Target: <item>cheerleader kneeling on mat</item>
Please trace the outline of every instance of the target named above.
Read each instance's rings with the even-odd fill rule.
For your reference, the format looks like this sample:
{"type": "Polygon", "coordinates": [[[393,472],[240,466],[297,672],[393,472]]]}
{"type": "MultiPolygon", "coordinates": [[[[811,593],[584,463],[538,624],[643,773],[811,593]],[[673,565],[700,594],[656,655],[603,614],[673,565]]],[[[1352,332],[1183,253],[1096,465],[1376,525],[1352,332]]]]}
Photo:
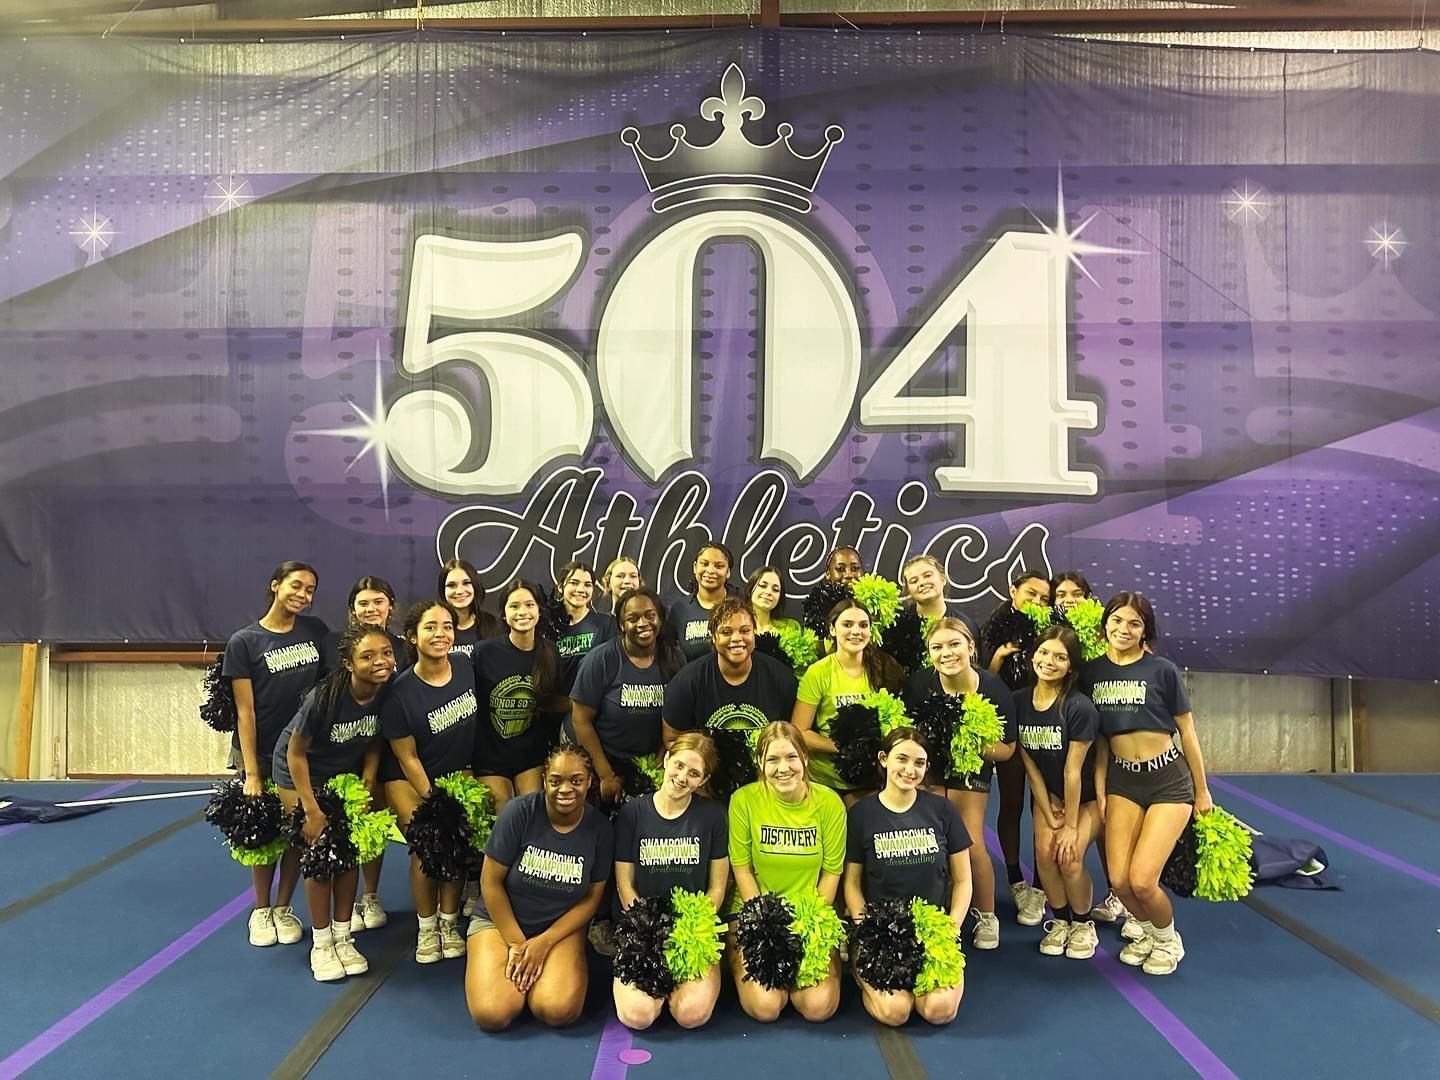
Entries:
{"type": "Polygon", "coordinates": [[[1098,719],[1092,702],[1075,688],[1082,669],[1083,649],[1074,631],[1063,625],[1052,625],[1041,632],[1032,656],[1035,686],[1015,691],[1014,706],[1024,766],[1030,786],[1036,870],[1055,918],[1047,922],[1038,950],[1044,955],[1086,959],[1094,955],[1098,942],[1092,915],[1093,883],[1085,866],[1085,855],[1099,834],[1100,824],[1095,791],[1094,748],[1098,719]]]}
{"type": "MultiPolygon", "coordinates": [[[[790,902],[816,890],[827,904],[834,904],[845,860],[845,808],[839,796],[830,788],[806,780],[808,754],[801,731],[790,722],[771,722],[759,734],[756,751],[761,779],[738,790],[729,803],[729,849],[738,900],[747,902],[764,893],[773,893],[790,902]]],[[[776,1020],[789,1002],[809,1022],[825,1022],[835,1013],[840,997],[838,952],[831,953],[828,974],[813,986],[769,988],[746,976],[746,958],[733,930],[726,950],[742,1008],[753,1019],[767,1023],[776,1020]]]]}
{"type": "MultiPolygon", "coordinates": [[[[900,727],[889,732],[878,760],[885,779],[883,789],[850,807],[847,817],[847,850],[844,886],[847,908],[856,924],[862,921],[869,903],[891,898],[909,903],[917,898],[948,912],[957,940],[971,900],[970,837],[955,805],[943,796],[924,790],[930,752],[924,737],[912,727],[900,727]]],[[[931,1024],[947,1024],[956,1016],[963,992],[963,981],[916,995],[912,989],[878,990],[861,977],[858,949],[854,958],[856,982],[861,986],[866,1010],[878,1022],[891,1026],[902,1026],[913,1012],[931,1024]]]]}
{"type": "MultiPolygon", "coordinates": [[[[628,908],[639,899],[670,897],[674,888],[706,896],[714,913],[725,903],[729,880],[728,832],[725,806],[698,794],[718,766],[718,754],[713,740],[701,731],[686,731],[675,736],[663,758],[664,780],[655,794],[623,803],[615,823],[615,883],[620,908],[628,908]]],[[[720,970],[717,962],[701,977],[678,983],[666,998],[657,998],[617,977],[612,985],[617,1016],[629,1029],[644,1030],[656,1021],[667,1004],[677,1025],[688,1030],[705,1025],[712,1015],[720,990],[720,970]]]]}
{"type": "MultiPolygon", "coordinates": [[[[423,601],[411,607],[404,624],[405,638],[417,655],[413,666],[396,677],[381,707],[381,723],[388,750],[382,758],[381,774],[388,806],[394,811],[402,832],[407,833],[416,810],[432,793],[434,781],[451,773],[469,772],[478,710],[473,666],[466,656],[451,653],[456,617],[454,610],[441,601],[423,601]]],[[[417,963],[428,964],[465,955],[465,945],[459,929],[461,880],[435,881],[426,876],[418,855],[412,851],[409,875],[419,926],[415,956],[417,963]]]]}
{"type": "MultiPolygon", "coordinates": [[[[340,636],[336,645],[336,665],[305,698],[297,714],[282,734],[274,752],[273,775],[282,804],[292,813],[297,805],[304,807],[304,821],[299,839],[306,844],[317,843],[328,822],[314,794],[330,779],[346,773],[359,775],[373,791],[379,772],[380,744],[377,699],[396,669],[392,640],[383,627],[351,624],[340,636]]],[[[313,929],[311,972],[317,981],[332,981],[368,971],[368,963],[353,944],[351,933],[359,870],[354,866],[329,880],[307,879],[304,887],[313,929]]]]}
{"type": "Polygon", "coordinates": [[[1108,652],[1087,665],[1083,683],[1098,713],[1100,735],[1098,801],[1113,884],[1142,935],[1121,949],[1119,959],[1152,975],[1172,974],[1186,953],[1173,921],[1173,905],[1159,882],[1161,872],[1193,813],[1204,814],[1213,809],[1190,702],[1179,671],[1172,662],[1146,651],[1157,635],[1155,614],[1148,599],[1137,592],[1121,592],[1106,604],[1103,624],[1108,652]]]}
{"type": "Polygon", "coordinates": [[[465,999],[472,1019],[484,1032],[504,1031],[527,1005],[538,1022],[554,1027],[572,1024],[582,1013],[587,987],[586,928],[599,906],[612,867],[613,839],[609,819],[586,801],[594,771],[587,751],[573,744],[563,744],[550,753],[543,767],[543,790],[513,798],[502,811],[486,844],[480,898],[468,929],[465,999]]]}

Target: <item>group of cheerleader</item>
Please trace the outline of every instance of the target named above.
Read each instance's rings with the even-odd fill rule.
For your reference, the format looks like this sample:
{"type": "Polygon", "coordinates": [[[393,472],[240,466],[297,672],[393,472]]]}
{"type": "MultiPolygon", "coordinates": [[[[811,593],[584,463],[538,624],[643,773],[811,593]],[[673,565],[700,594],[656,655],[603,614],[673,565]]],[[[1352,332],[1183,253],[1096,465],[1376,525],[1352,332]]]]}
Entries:
{"type": "MultiPolygon", "coordinates": [[[[669,611],[630,558],[616,559],[599,578],[582,562],[565,565],[553,589],[518,580],[497,591],[499,618],[480,607],[486,593],[472,565],[456,559],[442,567],[435,596],[408,609],[398,637],[389,631],[395,591],[377,576],[354,583],[342,632],[306,615],[319,581],[313,566],[287,561],[271,575],[267,613],[229,639],[222,664],[236,703],[232,761],[248,798],[273,788],[300,825],[297,843],[251,868],[256,900],[247,929],[253,946],[301,942],[305,930],[292,906],[303,845],[316,843],[327,821],[318,796],[329,779],[355,773],[408,837],[414,817],[445,777],[474,777],[497,813],[480,861],[478,892],[461,926],[466,873],[432,878],[412,846],[409,880],[418,921],[417,963],[466,957],[466,1005],[482,1030],[503,1030],[526,1008],[545,1025],[575,1021],[586,995],[585,939],[616,956],[615,1003],[619,1018],[634,1029],[651,1025],[666,1006],[684,1028],[707,1022],[728,968],[746,1014],[767,1022],[791,1005],[807,1020],[826,1020],[838,1005],[842,956],[849,956],[868,1011],[883,1024],[953,1019],[963,993],[962,959],[910,984],[878,956],[874,926],[943,926],[953,948],[968,918],[972,948],[999,947],[994,870],[984,839],[991,779],[999,773],[998,835],[1019,923],[1044,926],[1041,954],[1085,959],[1098,947],[1095,921],[1124,920],[1121,960],[1155,976],[1172,973],[1185,955],[1160,873],[1192,815],[1212,809],[1191,709],[1178,669],[1153,651],[1158,627],[1148,599],[1121,591],[1101,607],[1082,574],[1017,573],[1008,599],[980,626],[945,601],[943,568],[932,556],[915,556],[902,567],[903,600],[923,622],[923,653],[903,665],[879,646],[877,616],[849,591],[865,579],[858,551],[832,551],[825,576],[838,590],[817,638],[785,615],[786,584],[778,568],[762,567],[733,589],[729,550],[711,542],[696,555],[690,594],[669,611]],[[666,951],[689,959],[669,975],[627,953],[646,927],[680,927],[699,935],[666,951]],[[798,968],[774,961],[788,946],[759,927],[765,905],[818,927],[798,968]],[[896,704],[872,753],[844,745],[845,716],[885,698],[896,704]],[[1020,815],[1030,805],[1037,889],[1023,880],[1020,815]],[[1101,837],[1100,860],[1109,887],[1100,903],[1084,857],[1101,837]],[[835,912],[857,924],[852,947],[823,929],[835,912]],[[964,758],[947,741],[973,719],[979,740],[964,758]]],[[[306,879],[313,977],[327,982],[368,970],[353,935],[385,924],[378,858],[324,879],[306,879]]]]}

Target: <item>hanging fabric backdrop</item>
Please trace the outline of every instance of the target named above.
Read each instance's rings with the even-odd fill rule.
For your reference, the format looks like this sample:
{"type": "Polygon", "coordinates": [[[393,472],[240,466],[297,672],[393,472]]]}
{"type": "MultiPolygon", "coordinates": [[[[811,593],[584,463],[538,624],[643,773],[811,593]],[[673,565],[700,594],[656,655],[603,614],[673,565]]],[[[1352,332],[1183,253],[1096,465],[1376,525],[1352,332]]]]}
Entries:
{"type": "Polygon", "coordinates": [[[983,617],[1016,567],[1081,568],[1102,593],[1139,587],[1157,602],[1166,654],[1199,669],[1431,677],[1440,587],[1440,352],[1437,348],[1440,64],[1430,55],[1207,51],[958,34],[739,31],[701,34],[482,36],[223,45],[52,39],[0,42],[0,637],[69,640],[216,640],[262,612],[270,568],[290,557],[319,566],[316,613],[337,624],[354,578],[382,574],[408,599],[431,594],[441,558],[468,557],[490,584],[627,552],[672,595],[705,537],[724,537],[744,571],[778,562],[804,591],[837,541],[892,577],[908,552],[930,551],[946,564],[953,598],[983,617]]]}

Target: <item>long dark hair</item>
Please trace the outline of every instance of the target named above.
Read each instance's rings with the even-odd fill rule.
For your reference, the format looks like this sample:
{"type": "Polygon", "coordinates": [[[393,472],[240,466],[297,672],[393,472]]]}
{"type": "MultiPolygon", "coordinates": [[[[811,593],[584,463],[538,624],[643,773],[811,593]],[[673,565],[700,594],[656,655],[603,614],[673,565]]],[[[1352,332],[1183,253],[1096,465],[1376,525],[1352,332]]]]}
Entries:
{"type": "MultiPolygon", "coordinates": [[[[1084,651],[1077,634],[1067,624],[1055,623],[1045,628],[1038,636],[1036,643],[1036,649],[1044,642],[1057,639],[1066,651],[1070,664],[1069,670],[1060,684],[1057,700],[1062,706],[1066,696],[1074,690],[1079,680],[1082,665],[1084,661],[1084,651]]],[[[1038,685],[1038,678],[1033,669],[1034,650],[1031,654],[1031,666],[1034,682],[1038,685]]]]}
{"type": "Polygon", "coordinates": [[[349,691],[352,672],[345,664],[345,660],[353,663],[355,651],[366,638],[372,635],[379,636],[387,645],[392,643],[387,632],[381,627],[358,624],[351,622],[342,633],[337,644],[337,652],[340,662],[320,680],[313,691],[315,698],[314,708],[320,729],[324,731],[328,743],[329,734],[338,717],[341,705],[349,691]]]}
{"type": "Polygon", "coordinates": [[[497,617],[482,608],[481,604],[486,594],[483,583],[474,566],[466,560],[454,558],[447,561],[442,565],[437,582],[437,597],[455,613],[457,631],[460,619],[460,611],[451,606],[445,596],[445,582],[451,571],[459,569],[464,572],[470,580],[474,593],[469,609],[474,617],[477,637],[483,639],[498,636],[501,632],[503,624],[497,617]]]}
{"type": "Polygon", "coordinates": [[[780,595],[775,606],[772,610],[771,620],[783,615],[788,585],[786,577],[779,567],[767,564],[756,569],[745,579],[744,586],[743,599],[753,607],[753,591],[761,576],[767,573],[772,573],[776,575],[780,585],[780,595]]]}
{"type": "MultiPolygon", "coordinates": [[[[898,691],[905,679],[903,670],[895,660],[875,644],[873,636],[862,652],[862,663],[872,691],[885,690],[898,691]]],[[[836,621],[845,611],[853,609],[863,611],[873,623],[873,617],[863,605],[852,599],[845,599],[833,606],[827,616],[827,622],[833,642],[836,621]]],[[[838,654],[838,641],[834,646],[838,654]]]]}
{"type": "Polygon", "coordinates": [[[627,604],[634,598],[646,598],[652,602],[659,617],[656,638],[656,662],[666,683],[673,678],[686,663],[685,656],[676,643],[668,638],[665,632],[667,609],[657,594],[647,586],[641,586],[623,593],[615,607],[614,617],[622,651],[624,635],[622,617],[627,604]]]}
{"type": "MultiPolygon", "coordinates": [[[[318,590],[318,571],[311,565],[303,562],[292,560],[287,560],[279,565],[270,575],[269,586],[277,586],[293,573],[302,572],[309,572],[314,578],[318,590]]],[[[274,589],[267,591],[267,609],[273,605],[278,594],[274,589]]]]}
{"type": "MultiPolygon", "coordinates": [[[[534,643],[530,681],[537,702],[554,694],[557,688],[560,664],[557,648],[550,639],[539,632],[539,610],[537,610],[537,626],[533,633],[534,643]]],[[[538,609],[543,607],[545,594],[541,591],[541,587],[529,581],[516,578],[509,583],[500,591],[502,611],[510,596],[519,591],[528,591],[535,601],[538,609]]]]}
{"type": "Polygon", "coordinates": [[[346,612],[346,623],[352,623],[356,622],[353,609],[355,601],[361,591],[378,591],[387,597],[390,602],[393,615],[393,609],[396,602],[396,595],[392,586],[383,578],[367,575],[358,579],[352,588],[347,599],[346,612]]]}
{"type": "Polygon", "coordinates": [[[1052,602],[1053,603],[1061,583],[1068,582],[1075,584],[1081,589],[1085,598],[1093,597],[1093,589],[1084,575],[1079,570],[1066,570],[1056,574],[1050,581],[1052,602]]]}
{"type": "Polygon", "coordinates": [[[563,604],[563,589],[570,576],[577,571],[585,571],[592,579],[592,594],[589,608],[593,611],[595,596],[600,588],[600,584],[592,567],[587,563],[576,559],[565,564],[561,567],[556,580],[556,597],[563,604]]]}
{"type": "Polygon", "coordinates": [[[402,635],[405,641],[409,661],[413,664],[418,663],[419,657],[417,644],[411,641],[411,636],[418,634],[418,627],[426,612],[438,606],[451,614],[453,623],[458,625],[459,617],[455,608],[443,599],[437,600],[423,600],[415,603],[407,610],[402,626],[402,635]]]}

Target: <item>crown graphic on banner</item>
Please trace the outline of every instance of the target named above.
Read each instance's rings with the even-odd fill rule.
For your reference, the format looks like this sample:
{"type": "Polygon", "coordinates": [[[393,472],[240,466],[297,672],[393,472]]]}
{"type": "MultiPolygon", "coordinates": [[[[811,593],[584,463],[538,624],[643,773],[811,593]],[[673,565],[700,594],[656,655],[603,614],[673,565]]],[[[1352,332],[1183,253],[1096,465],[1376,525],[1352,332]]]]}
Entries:
{"type": "Polygon", "coordinates": [[[741,130],[747,118],[756,121],[765,115],[765,103],[758,97],[745,95],[745,76],[739,67],[732,62],[721,77],[720,96],[705,97],[698,112],[703,119],[722,123],[722,133],[709,145],[697,146],[689,141],[685,124],[672,125],[669,131],[675,142],[667,153],[652,157],[639,146],[641,132],[631,125],[620,133],[621,140],[632,148],[653,198],[652,207],[657,213],[704,201],[759,201],[807,213],[813,208],[810,199],[833,147],[844,139],[844,130],[834,124],[826,128],[824,145],[809,155],[797,152],[789,143],[795,129],[788,122],[777,125],[775,141],[762,145],[752,142],[741,130]]]}

